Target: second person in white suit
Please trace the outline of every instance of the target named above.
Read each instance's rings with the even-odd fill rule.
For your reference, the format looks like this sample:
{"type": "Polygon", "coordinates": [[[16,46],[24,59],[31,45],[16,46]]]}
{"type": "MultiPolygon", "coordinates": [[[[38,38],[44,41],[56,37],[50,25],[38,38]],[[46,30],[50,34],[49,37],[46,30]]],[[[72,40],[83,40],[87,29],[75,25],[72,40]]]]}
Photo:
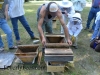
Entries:
{"type": "Polygon", "coordinates": [[[81,16],[80,13],[75,13],[72,17],[72,19],[71,17],[67,25],[70,36],[73,43],[73,46],[76,50],[78,48],[77,45],[78,36],[82,29],[83,29],[81,16]]]}

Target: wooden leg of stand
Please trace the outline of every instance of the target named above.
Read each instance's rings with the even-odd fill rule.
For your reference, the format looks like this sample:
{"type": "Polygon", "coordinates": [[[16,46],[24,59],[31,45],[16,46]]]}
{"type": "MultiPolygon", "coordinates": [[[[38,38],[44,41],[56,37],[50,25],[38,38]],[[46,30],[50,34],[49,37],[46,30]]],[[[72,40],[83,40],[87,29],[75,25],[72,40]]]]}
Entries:
{"type": "Polygon", "coordinates": [[[51,72],[51,75],[55,75],[54,72],[51,72]]]}
{"type": "Polygon", "coordinates": [[[38,65],[40,65],[42,56],[42,52],[43,51],[39,52],[38,57],[38,65]]]}

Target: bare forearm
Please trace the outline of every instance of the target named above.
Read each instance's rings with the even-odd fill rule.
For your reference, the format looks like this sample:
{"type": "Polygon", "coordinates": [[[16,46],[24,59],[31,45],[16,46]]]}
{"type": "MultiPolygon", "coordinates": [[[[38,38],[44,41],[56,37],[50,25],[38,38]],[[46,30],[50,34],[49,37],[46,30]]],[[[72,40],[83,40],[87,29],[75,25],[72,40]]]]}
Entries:
{"type": "Polygon", "coordinates": [[[41,26],[38,25],[38,30],[42,41],[43,37],[44,39],[44,34],[41,26]]]}
{"type": "Polygon", "coordinates": [[[8,18],[8,3],[5,8],[5,15],[7,21],[8,18]]]}
{"type": "Polygon", "coordinates": [[[65,38],[66,36],[67,40],[69,39],[69,35],[68,28],[67,29],[66,25],[61,26],[63,27],[65,34],[65,38]]]}

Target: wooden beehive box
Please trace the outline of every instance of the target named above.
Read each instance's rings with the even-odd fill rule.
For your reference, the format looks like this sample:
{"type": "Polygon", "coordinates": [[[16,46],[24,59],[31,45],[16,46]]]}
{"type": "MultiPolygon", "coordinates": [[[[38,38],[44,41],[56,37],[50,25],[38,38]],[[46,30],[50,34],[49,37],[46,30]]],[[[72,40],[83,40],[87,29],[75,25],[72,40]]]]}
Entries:
{"type": "Polygon", "coordinates": [[[44,60],[47,66],[47,72],[64,72],[64,70],[66,62],[71,61],[73,61],[73,53],[72,49],[70,49],[68,44],[66,43],[65,36],[61,34],[47,34],[45,35],[47,43],[45,45],[44,56],[44,60]]]}
{"type": "Polygon", "coordinates": [[[65,64],[69,61],[73,61],[73,51],[70,49],[68,44],[66,43],[46,43],[46,44],[45,48],[46,46],[45,50],[44,54],[45,52],[44,57],[44,61],[46,62],[47,68],[47,72],[64,72],[65,68],[65,64]]]}
{"type": "Polygon", "coordinates": [[[46,62],[47,68],[47,72],[64,72],[65,66],[64,64],[59,64],[61,63],[54,65],[53,66],[50,62],[46,62]]]}
{"type": "Polygon", "coordinates": [[[15,54],[23,63],[34,63],[36,56],[37,58],[38,53],[38,49],[39,45],[38,44],[36,45],[19,45],[17,51],[16,50],[15,54]]]}
{"type": "Polygon", "coordinates": [[[65,35],[61,34],[47,34],[45,35],[47,43],[65,43],[66,42],[65,39],[65,35]]]}
{"type": "Polygon", "coordinates": [[[70,49],[68,44],[66,43],[47,43],[46,45],[45,52],[44,59],[47,63],[48,60],[49,62],[52,61],[65,62],[69,61],[73,61],[73,53],[72,49],[70,49]]]}

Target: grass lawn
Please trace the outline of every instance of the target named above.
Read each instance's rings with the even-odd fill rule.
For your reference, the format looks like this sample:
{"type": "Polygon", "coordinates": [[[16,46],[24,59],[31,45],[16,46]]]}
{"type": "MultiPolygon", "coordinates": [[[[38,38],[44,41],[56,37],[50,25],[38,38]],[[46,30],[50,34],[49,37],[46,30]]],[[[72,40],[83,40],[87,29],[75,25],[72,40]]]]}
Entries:
{"type": "MultiPolygon", "coordinates": [[[[88,32],[89,31],[82,30],[82,31],[79,36],[78,44],[79,48],[77,49],[72,49],[74,54],[74,62],[70,64],[68,64],[68,68],[70,69],[66,69],[64,73],[55,73],[55,75],[100,75],[100,53],[98,53],[93,50],[89,47],[90,41],[90,40],[92,33],[88,32]]],[[[25,3],[25,6],[24,4],[26,14],[25,15],[30,25],[30,26],[34,32],[34,33],[38,38],[38,35],[39,37],[37,28],[36,13],[37,9],[41,3],[44,3],[42,2],[27,2],[29,3],[25,3]]],[[[23,69],[25,70],[21,69],[19,70],[18,68],[17,70],[11,69],[5,69],[7,70],[0,69],[0,75],[50,75],[50,73],[48,73],[47,74],[46,69],[38,70],[40,69],[36,68],[34,69],[23,69]]],[[[29,35],[27,33],[20,23],[19,21],[19,30],[21,38],[22,44],[33,44],[33,43],[32,39],[31,41],[29,35]]],[[[85,27],[88,14],[88,13],[90,9],[90,7],[87,7],[83,10],[82,15],[83,23],[83,27],[85,27]]],[[[6,38],[4,34],[0,29],[4,42],[6,51],[9,51],[7,47],[7,45],[6,38]]],[[[54,30],[55,33],[60,33],[60,25],[58,21],[57,23],[57,28],[55,29],[54,30]]],[[[41,65],[45,66],[46,68],[46,65],[45,65],[43,60],[42,59],[41,65]]],[[[9,24],[12,29],[12,26],[9,20],[8,22],[9,24]]],[[[16,41],[13,42],[16,43],[16,41]]],[[[13,36],[14,38],[14,33],[13,36]]],[[[37,65],[36,63],[35,65],[37,65]]],[[[37,67],[39,67],[38,65],[37,67]]]]}

